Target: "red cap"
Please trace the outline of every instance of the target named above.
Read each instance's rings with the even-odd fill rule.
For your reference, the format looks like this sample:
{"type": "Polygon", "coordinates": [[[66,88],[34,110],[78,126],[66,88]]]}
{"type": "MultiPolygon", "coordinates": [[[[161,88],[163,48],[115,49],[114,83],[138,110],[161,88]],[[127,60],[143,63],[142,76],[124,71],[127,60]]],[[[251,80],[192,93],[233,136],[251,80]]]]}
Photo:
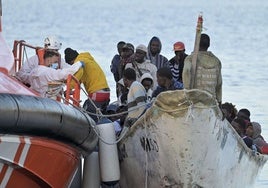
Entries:
{"type": "Polygon", "coordinates": [[[185,46],[183,42],[177,42],[173,45],[174,47],[174,51],[180,51],[185,50],[185,46]]]}

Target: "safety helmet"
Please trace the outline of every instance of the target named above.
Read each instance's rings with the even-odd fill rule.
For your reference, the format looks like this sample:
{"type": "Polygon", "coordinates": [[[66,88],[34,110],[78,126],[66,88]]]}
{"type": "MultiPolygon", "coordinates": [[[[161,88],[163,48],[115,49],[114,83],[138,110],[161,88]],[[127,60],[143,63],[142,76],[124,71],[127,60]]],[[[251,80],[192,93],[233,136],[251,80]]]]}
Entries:
{"type": "Polygon", "coordinates": [[[57,39],[58,38],[54,36],[50,36],[46,38],[45,38],[44,42],[44,46],[49,49],[56,50],[60,50],[62,45],[62,43],[57,39]]]}

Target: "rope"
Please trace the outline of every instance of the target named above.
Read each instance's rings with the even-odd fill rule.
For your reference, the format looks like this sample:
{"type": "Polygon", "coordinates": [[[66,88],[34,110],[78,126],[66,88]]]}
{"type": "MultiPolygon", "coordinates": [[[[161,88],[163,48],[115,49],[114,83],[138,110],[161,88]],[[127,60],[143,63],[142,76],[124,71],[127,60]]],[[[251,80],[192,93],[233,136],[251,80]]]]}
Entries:
{"type": "Polygon", "coordinates": [[[48,83],[48,89],[46,93],[46,97],[51,98],[57,97],[58,96],[62,94],[63,90],[64,83],[63,82],[59,82],[55,83],[52,82],[48,83]]]}
{"type": "MultiPolygon", "coordinates": [[[[97,129],[96,130],[96,126],[98,125],[94,126],[91,124],[89,124],[90,128],[91,126],[93,130],[96,134],[99,139],[106,144],[111,145],[112,145],[116,144],[122,140],[127,133],[129,129],[129,127],[124,126],[122,130],[120,135],[115,142],[109,142],[105,140],[105,139],[101,137],[97,129]]],[[[64,101],[78,110],[83,113],[97,115],[103,117],[109,117],[116,116],[115,114],[111,115],[100,115],[89,112],[84,109],[80,107],[78,107],[74,105],[68,101],[63,97],[61,96],[63,95],[58,95],[58,97],[59,97],[64,101]]],[[[117,113],[118,114],[124,114],[129,112],[130,111],[125,111],[127,112],[117,113]]],[[[143,106],[142,104],[141,106],[143,106]]]]}

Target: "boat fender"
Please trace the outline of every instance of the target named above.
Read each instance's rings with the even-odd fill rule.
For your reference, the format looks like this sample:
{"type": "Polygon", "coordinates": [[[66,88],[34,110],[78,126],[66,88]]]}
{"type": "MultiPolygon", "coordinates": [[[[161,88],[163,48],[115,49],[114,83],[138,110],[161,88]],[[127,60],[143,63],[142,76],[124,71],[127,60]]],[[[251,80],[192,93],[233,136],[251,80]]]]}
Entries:
{"type": "Polygon", "coordinates": [[[93,151],[92,153],[84,158],[84,166],[83,171],[84,169],[83,175],[83,179],[82,188],[100,188],[100,178],[99,161],[99,156],[98,151],[93,151]]]}
{"type": "Polygon", "coordinates": [[[105,184],[109,185],[118,183],[118,182],[120,178],[120,173],[119,160],[117,147],[116,140],[116,134],[114,129],[113,122],[112,122],[106,118],[102,118],[98,123],[97,128],[99,132],[100,137],[99,142],[99,156],[101,181],[105,184]]]}

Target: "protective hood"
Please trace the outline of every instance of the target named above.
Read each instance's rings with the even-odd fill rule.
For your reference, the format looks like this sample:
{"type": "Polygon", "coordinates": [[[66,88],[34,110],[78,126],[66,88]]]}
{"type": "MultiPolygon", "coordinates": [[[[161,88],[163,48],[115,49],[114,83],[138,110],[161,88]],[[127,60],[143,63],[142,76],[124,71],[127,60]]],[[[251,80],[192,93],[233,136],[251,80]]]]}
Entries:
{"type": "Polygon", "coordinates": [[[149,73],[145,73],[141,76],[140,81],[141,82],[146,78],[148,78],[152,80],[152,85],[154,85],[154,83],[152,75],[149,73]]]}
{"type": "Polygon", "coordinates": [[[252,123],[254,133],[253,134],[253,139],[258,138],[256,137],[260,136],[261,132],[261,125],[259,123],[255,122],[251,122],[251,125],[252,123]]]}

